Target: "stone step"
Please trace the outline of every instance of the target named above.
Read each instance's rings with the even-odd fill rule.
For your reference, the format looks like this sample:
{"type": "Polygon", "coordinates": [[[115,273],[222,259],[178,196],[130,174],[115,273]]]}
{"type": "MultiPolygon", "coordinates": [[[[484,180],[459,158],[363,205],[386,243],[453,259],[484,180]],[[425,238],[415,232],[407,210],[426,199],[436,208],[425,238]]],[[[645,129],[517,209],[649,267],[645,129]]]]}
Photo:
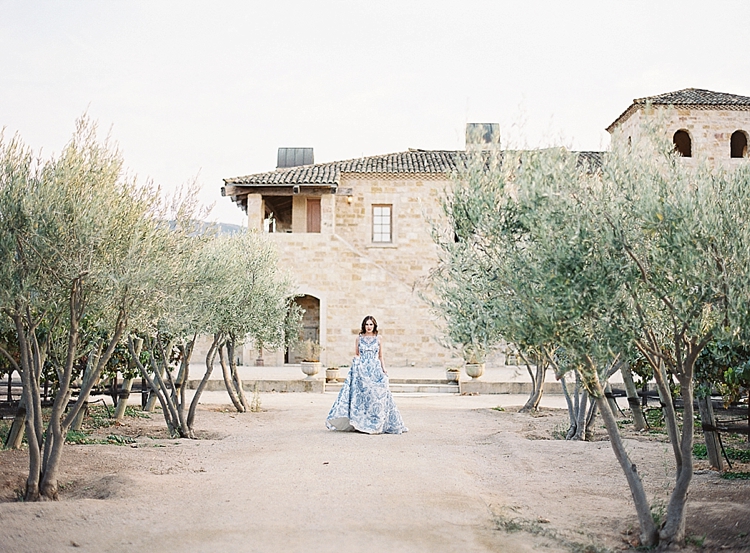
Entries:
{"type": "MultiPolygon", "coordinates": [[[[435,394],[443,393],[450,394],[459,394],[459,387],[457,383],[450,383],[447,381],[437,381],[407,380],[397,381],[391,380],[389,383],[389,388],[392,393],[412,393],[435,394]]],[[[337,393],[342,387],[344,383],[325,383],[325,392],[332,392],[337,393]]]]}
{"type": "Polygon", "coordinates": [[[457,383],[453,381],[449,381],[446,379],[407,379],[389,378],[389,382],[391,385],[400,384],[411,384],[415,383],[422,384],[431,384],[452,385],[456,385],[457,383]]]}

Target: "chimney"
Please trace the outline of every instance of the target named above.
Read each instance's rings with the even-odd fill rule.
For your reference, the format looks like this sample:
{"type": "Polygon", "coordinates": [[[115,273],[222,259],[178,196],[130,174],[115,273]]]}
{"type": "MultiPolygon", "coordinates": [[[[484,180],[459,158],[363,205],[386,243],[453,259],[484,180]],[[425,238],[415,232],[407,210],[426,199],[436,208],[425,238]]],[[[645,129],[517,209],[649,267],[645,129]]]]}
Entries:
{"type": "Polygon", "coordinates": [[[313,148],[283,148],[278,148],[277,163],[277,169],[281,169],[306,165],[312,165],[314,162],[313,148]]]}
{"type": "Polygon", "coordinates": [[[500,150],[500,127],[498,123],[466,123],[466,150],[500,150]]]}

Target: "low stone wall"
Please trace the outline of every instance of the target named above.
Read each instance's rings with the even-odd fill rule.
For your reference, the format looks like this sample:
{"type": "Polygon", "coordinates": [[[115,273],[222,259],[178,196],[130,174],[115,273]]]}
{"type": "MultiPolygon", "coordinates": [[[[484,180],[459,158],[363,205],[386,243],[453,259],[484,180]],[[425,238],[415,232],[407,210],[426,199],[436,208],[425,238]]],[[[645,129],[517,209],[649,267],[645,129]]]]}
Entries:
{"type": "MultiPolygon", "coordinates": [[[[532,390],[532,386],[530,382],[490,382],[478,379],[474,380],[461,381],[459,384],[461,394],[475,394],[479,395],[500,394],[530,394],[532,390]]],[[[553,395],[563,395],[561,382],[546,382],[544,385],[544,394],[553,395]]]]}
{"type": "MultiPolygon", "coordinates": [[[[302,379],[298,380],[243,380],[243,389],[247,392],[253,392],[257,382],[258,391],[263,393],[272,392],[301,392],[324,393],[324,379],[302,379]]],[[[223,380],[209,380],[204,391],[226,391],[226,387],[223,380]]],[[[188,383],[188,389],[197,389],[200,382],[199,380],[190,380],[188,383]]]]}
{"type": "MultiPolygon", "coordinates": [[[[325,393],[325,381],[322,377],[318,379],[280,380],[243,380],[243,389],[247,392],[253,392],[257,382],[258,391],[263,393],[272,392],[290,393],[295,392],[325,393]]],[[[479,395],[502,394],[531,394],[531,382],[491,382],[478,380],[467,380],[459,382],[459,390],[461,394],[475,394],[479,395]]],[[[437,380],[423,380],[395,379],[391,382],[396,385],[413,384],[432,384],[439,383],[447,385],[447,381],[437,380]]],[[[551,395],[562,395],[562,385],[558,382],[546,382],[544,388],[544,393],[551,395]]],[[[224,380],[209,380],[205,389],[207,391],[226,391],[224,380]]],[[[187,389],[196,389],[200,382],[199,380],[189,380],[187,389]]]]}

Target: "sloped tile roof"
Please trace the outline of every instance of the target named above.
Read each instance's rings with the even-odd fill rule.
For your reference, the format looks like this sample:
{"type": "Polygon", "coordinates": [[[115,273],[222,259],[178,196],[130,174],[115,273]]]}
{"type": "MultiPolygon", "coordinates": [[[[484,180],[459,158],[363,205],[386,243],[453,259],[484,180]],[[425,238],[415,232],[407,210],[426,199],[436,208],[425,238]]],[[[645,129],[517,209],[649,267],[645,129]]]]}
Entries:
{"type": "Polygon", "coordinates": [[[229,185],[248,186],[272,186],[276,185],[311,184],[326,185],[339,184],[339,162],[328,163],[294,167],[274,171],[224,179],[225,183],[229,185]]]}
{"type": "Polygon", "coordinates": [[[654,105],[695,105],[728,106],[743,105],[750,106],[750,97],[741,96],[732,94],[711,91],[702,89],[688,88],[680,90],[649,97],[634,99],[632,103],[643,105],[650,103],[654,105]]]}
{"type": "Polygon", "coordinates": [[[346,173],[402,173],[443,174],[453,172],[456,168],[456,159],[458,155],[462,155],[464,152],[435,150],[420,150],[410,149],[408,151],[356,159],[340,162],[340,171],[346,173]]]}
{"type": "Polygon", "coordinates": [[[632,103],[606,130],[611,133],[617,124],[625,120],[634,112],[641,107],[649,104],[657,106],[689,106],[700,107],[704,109],[717,109],[724,108],[750,110],[750,97],[693,88],[688,88],[649,97],[635,98],[632,103]]]}
{"type": "MultiPolygon", "coordinates": [[[[420,150],[412,149],[407,151],[335,162],[296,167],[238,177],[223,179],[226,185],[253,187],[302,185],[323,186],[339,185],[341,173],[354,174],[424,174],[447,175],[453,173],[466,159],[466,151],[420,150]]],[[[585,151],[578,152],[580,163],[587,163],[592,170],[600,169],[602,152],[585,151]]]]}
{"type": "Polygon", "coordinates": [[[395,173],[444,174],[449,173],[456,169],[456,157],[464,152],[435,150],[408,150],[408,151],[320,164],[296,167],[238,177],[224,179],[226,184],[241,186],[266,186],[300,184],[319,185],[331,185],[340,183],[340,173],[369,174],[391,174],[395,173]]]}
{"type": "Polygon", "coordinates": [[[602,159],[605,152],[597,151],[580,151],[578,152],[573,152],[578,154],[578,165],[585,165],[592,173],[602,168],[602,159]]]}

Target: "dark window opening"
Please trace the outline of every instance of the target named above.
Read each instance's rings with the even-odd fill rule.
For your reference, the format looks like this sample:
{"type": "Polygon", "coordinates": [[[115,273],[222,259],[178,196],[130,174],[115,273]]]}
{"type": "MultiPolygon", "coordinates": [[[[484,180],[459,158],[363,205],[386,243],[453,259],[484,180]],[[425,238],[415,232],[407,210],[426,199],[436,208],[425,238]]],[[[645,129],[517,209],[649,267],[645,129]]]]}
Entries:
{"type": "Polygon", "coordinates": [[[675,147],[675,151],[679,153],[682,157],[692,157],[692,148],[691,139],[689,133],[685,130],[678,130],[674,135],[673,140],[675,147]]]}
{"type": "Polygon", "coordinates": [[[265,232],[273,233],[274,232],[292,232],[292,196],[263,196],[264,210],[264,223],[263,228],[265,232]]]}
{"type": "Polygon", "coordinates": [[[731,136],[730,144],[731,158],[742,158],[747,156],[748,138],[746,133],[741,130],[736,130],[731,136]]]}

